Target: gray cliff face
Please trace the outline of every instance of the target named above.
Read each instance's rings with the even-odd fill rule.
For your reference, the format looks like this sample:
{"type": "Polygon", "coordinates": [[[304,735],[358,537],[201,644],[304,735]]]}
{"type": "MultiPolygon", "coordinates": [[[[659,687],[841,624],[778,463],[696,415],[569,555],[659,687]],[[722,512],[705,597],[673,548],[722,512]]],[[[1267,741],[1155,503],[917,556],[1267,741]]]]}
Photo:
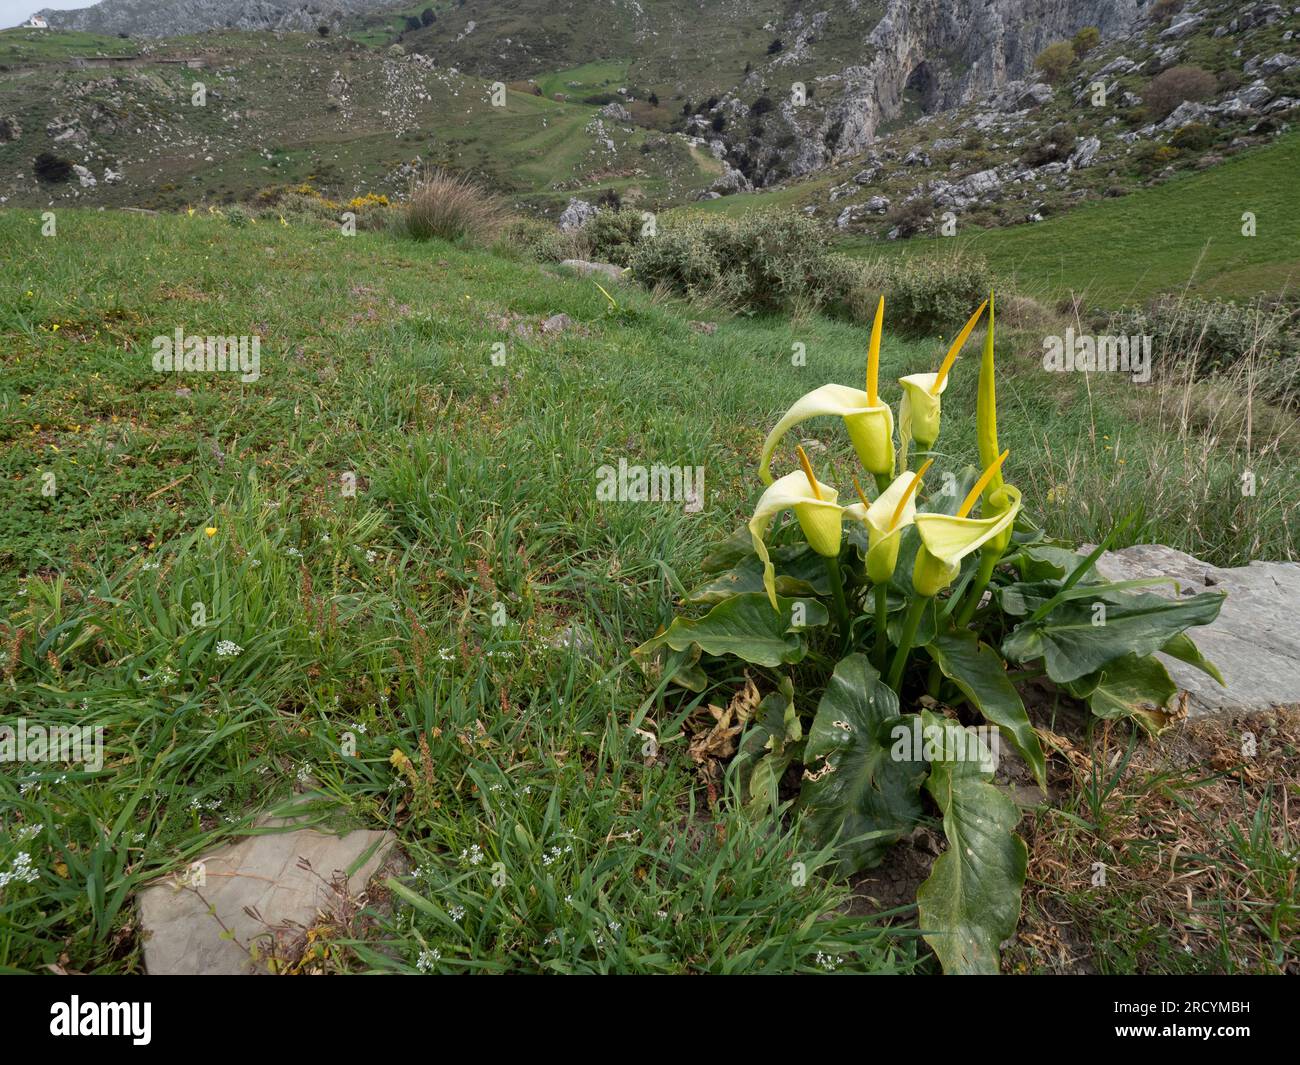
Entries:
{"type": "Polygon", "coordinates": [[[125,33],[135,36],[164,37],[221,29],[255,30],[264,29],[311,31],[319,25],[335,23],[342,16],[380,9],[385,6],[384,0],[105,0],[92,7],[62,11],[48,9],[40,12],[53,28],[110,34],[125,33]]]}
{"type": "Polygon", "coordinates": [[[908,94],[927,112],[951,109],[1032,72],[1034,58],[1049,42],[1070,36],[1085,26],[1097,26],[1104,40],[1130,32],[1142,10],[1139,0],[891,0],[882,19],[864,36],[863,63],[843,70],[843,92],[824,114],[819,126],[803,135],[790,163],[790,175],[805,174],[836,158],[859,154],[870,144],[880,123],[899,115],[908,94]]]}

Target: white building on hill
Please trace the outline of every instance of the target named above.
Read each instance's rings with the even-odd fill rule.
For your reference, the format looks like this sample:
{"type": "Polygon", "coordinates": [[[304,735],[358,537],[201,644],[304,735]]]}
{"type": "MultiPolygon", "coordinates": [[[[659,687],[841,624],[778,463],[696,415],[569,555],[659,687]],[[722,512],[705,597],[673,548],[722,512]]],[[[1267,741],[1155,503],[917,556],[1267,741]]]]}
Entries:
{"type": "Polygon", "coordinates": [[[44,17],[37,15],[33,15],[27,22],[23,24],[23,28],[30,28],[49,29],[48,22],[44,17]]]}

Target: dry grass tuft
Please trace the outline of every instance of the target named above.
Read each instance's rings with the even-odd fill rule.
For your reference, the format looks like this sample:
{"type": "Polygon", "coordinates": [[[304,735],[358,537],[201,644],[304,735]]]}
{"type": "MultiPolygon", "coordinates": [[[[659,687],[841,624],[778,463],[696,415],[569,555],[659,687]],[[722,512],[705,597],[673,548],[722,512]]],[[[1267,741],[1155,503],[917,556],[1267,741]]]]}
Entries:
{"type": "Polygon", "coordinates": [[[433,168],[412,183],[406,208],[406,223],[409,234],[419,240],[436,238],[458,243],[487,246],[493,241],[509,220],[509,213],[503,201],[464,175],[455,175],[433,168]]]}

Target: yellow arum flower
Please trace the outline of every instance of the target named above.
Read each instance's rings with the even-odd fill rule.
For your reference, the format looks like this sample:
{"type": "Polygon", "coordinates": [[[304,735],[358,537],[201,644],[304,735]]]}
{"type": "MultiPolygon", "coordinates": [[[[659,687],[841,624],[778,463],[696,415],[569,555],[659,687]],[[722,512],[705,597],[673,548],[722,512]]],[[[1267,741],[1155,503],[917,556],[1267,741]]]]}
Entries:
{"type": "Polygon", "coordinates": [[[805,469],[790,473],[774,481],[763,493],[748,525],[755,551],[764,564],[764,585],[773,607],[777,608],[774,569],[764,539],[768,527],[775,516],[786,509],[793,509],[808,543],[817,553],[826,557],[837,557],[840,551],[842,510],[837,501],[837,489],[816,480],[800,447],[799,454],[805,469]]]}
{"type": "Polygon", "coordinates": [[[849,437],[864,468],[874,475],[891,475],[894,469],[893,414],[889,406],[879,400],[877,386],[880,341],[883,322],[884,300],[882,295],[875,316],[869,350],[865,391],[836,384],[827,384],[801,397],[787,412],[769,434],[763,446],[759,473],[764,483],[771,484],[770,463],[777,444],[790,428],[811,418],[824,415],[835,415],[843,418],[849,437]]]}
{"type": "Polygon", "coordinates": [[[965,324],[954,341],[937,373],[912,374],[899,379],[903,389],[899,420],[902,455],[901,462],[905,465],[909,441],[914,440],[922,450],[930,450],[938,437],[940,428],[941,396],[946,389],[949,373],[961,349],[984,311],[987,303],[983,303],[965,324]]]}
{"type": "Polygon", "coordinates": [[[866,562],[867,574],[875,585],[887,583],[894,572],[903,531],[914,521],[916,514],[914,497],[922,478],[934,460],[929,460],[914,474],[901,474],[869,505],[859,486],[857,491],[863,502],[845,509],[867,525],[869,547],[866,562]]]}
{"type": "MultiPolygon", "coordinates": [[[[994,349],[995,316],[994,296],[991,291],[988,303],[989,320],[983,347],[977,401],[977,435],[981,465],[987,467],[995,461],[999,453],[997,431],[994,349]]],[[[993,517],[1020,505],[1020,492],[1005,484],[999,467],[984,489],[983,512],[986,517],[993,517]]],[[[1010,524],[1003,531],[986,543],[982,549],[1000,558],[1009,545],[1013,529],[1010,524]]]]}
{"type": "Polygon", "coordinates": [[[918,595],[933,596],[953,581],[959,572],[962,559],[1013,525],[1020,506],[1020,492],[1008,485],[1001,490],[1008,493],[1008,508],[1000,513],[979,519],[968,517],[978,499],[1010,452],[1004,451],[975,484],[955,515],[932,513],[919,513],[913,518],[923,543],[918,552],[913,574],[913,582],[918,595]]]}

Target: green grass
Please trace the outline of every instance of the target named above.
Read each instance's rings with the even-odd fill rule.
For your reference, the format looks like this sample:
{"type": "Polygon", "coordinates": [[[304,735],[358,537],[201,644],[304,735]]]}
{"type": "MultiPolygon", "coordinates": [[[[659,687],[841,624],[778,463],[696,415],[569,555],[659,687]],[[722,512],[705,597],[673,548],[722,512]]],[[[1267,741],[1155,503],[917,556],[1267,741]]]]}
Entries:
{"type": "Polygon", "coordinates": [[[550,97],[561,93],[574,98],[601,92],[612,92],[626,84],[628,62],[624,60],[601,60],[565,70],[547,73],[534,79],[544,95],[550,97]]]}
{"type": "Polygon", "coordinates": [[[118,55],[133,55],[139,52],[138,42],[112,36],[73,31],[28,30],[14,28],[0,31],[0,62],[20,64],[43,59],[66,59],[73,56],[118,55]]]}
{"type": "MultiPolygon", "coordinates": [[[[1291,188],[1300,162],[1300,134],[1290,133],[1272,145],[1235,156],[1206,171],[1179,176],[1163,184],[1118,198],[1091,203],[1040,223],[961,233],[954,240],[963,248],[983,255],[1022,292],[1050,298],[1079,293],[1087,302],[1105,305],[1139,302],[1158,293],[1182,290],[1208,295],[1247,297],[1263,293],[1293,292],[1300,277],[1300,222],[1292,206],[1291,188]],[[1256,236],[1242,236],[1243,212],[1255,213],[1256,236]]],[[[848,248],[858,254],[941,254],[951,250],[952,240],[932,238],[905,242],[847,241],[848,248]]]]}
{"type": "MultiPolygon", "coordinates": [[[[0,900],[0,967],[31,971],[60,958],[74,970],[138,971],[131,900],[143,883],[177,871],[310,778],[337,818],[396,831],[419,868],[415,896],[369,943],[341,953],[354,968],[408,969],[436,949],[446,970],[799,971],[839,957],[842,970],[895,971],[916,965],[915,939],[871,921],[838,916],[848,888],[815,876],[796,887],[793,863],[822,864],[792,829],[753,828],[726,806],[708,810],[682,732],[688,704],[660,698],[627,655],[666,621],[709,547],[744,521],[759,489],[753,469],[766,428],[797,396],[825,381],[860,382],[867,332],[844,320],[729,318],[620,288],[615,309],[594,285],[494,255],[372,231],[347,239],[330,227],[228,224],[219,217],[58,211],[58,237],[40,238],[37,212],[0,211],[0,359],[0,474],[8,487],[0,522],[0,713],[106,727],[105,770],[3,765],[0,869],[27,850],[40,879],[7,886],[0,900]],[[261,380],[154,373],[150,341],[181,326],[188,334],[261,335],[261,380]],[[705,467],[706,507],[696,516],[673,504],[600,503],[595,470],[619,460],[705,467]],[[400,748],[421,773],[414,788],[389,765],[400,748]],[[557,336],[536,327],[558,311],[573,323],[557,336]],[[647,761],[636,727],[659,737],[659,755],[647,761]],[[716,318],[715,334],[692,331],[689,319],[716,318]],[[357,757],[340,753],[343,731],[357,735],[357,757]],[[496,891],[487,872],[499,860],[508,882],[496,891]],[[467,865],[459,856],[477,844],[487,860],[467,865]],[[791,365],[794,343],[806,345],[807,366],[791,365]],[[420,737],[429,744],[432,772],[424,777],[420,737]]],[[[1256,456],[1257,496],[1233,494],[1241,458],[1228,449],[1199,462],[1183,439],[1145,415],[1120,383],[1044,378],[1009,342],[999,394],[1009,474],[1048,529],[1097,539],[1130,502],[1147,501],[1132,536],[1186,546],[1218,561],[1295,554],[1287,502],[1300,498],[1289,459],[1256,456]],[[1190,501],[1177,486],[1201,480],[1214,491],[1190,501]],[[1074,493],[1043,501],[1064,477],[1074,493]],[[1150,491],[1155,468],[1170,491],[1150,491]]],[[[960,360],[945,398],[944,466],[974,460],[974,358],[960,360]]],[[[943,345],[887,337],[881,380],[935,366],[943,345]]],[[[824,439],[826,479],[844,485],[853,465],[836,425],[810,424],[799,436],[824,439]]],[[[701,699],[727,699],[735,678],[724,678],[701,699]]]]}

